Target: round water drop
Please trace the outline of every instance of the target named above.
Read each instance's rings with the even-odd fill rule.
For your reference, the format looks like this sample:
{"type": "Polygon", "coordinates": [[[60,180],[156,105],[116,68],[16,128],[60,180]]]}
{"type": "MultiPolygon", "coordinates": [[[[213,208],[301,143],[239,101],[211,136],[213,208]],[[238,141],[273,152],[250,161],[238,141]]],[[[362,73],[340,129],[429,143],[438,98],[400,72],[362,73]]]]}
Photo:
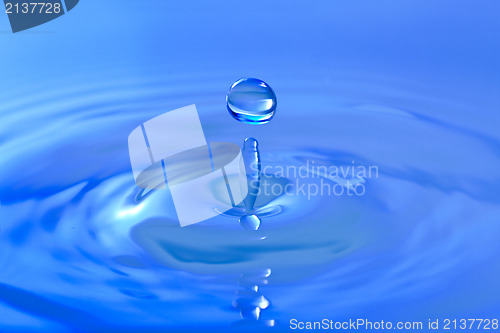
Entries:
{"type": "Polygon", "coordinates": [[[253,78],[242,78],[235,82],[231,87],[226,97],[227,106],[228,110],[232,117],[241,122],[249,124],[264,124],[270,121],[273,117],[276,109],[277,103],[276,95],[272,89],[268,84],[261,80],[253,78]]]}
{"type": "Polygon", "coordinates": [[[256,215],[245,215],[240,218],[240,224],[246,229],[255,231],[259,229],[261,224],[261,219],[256,215]]]}

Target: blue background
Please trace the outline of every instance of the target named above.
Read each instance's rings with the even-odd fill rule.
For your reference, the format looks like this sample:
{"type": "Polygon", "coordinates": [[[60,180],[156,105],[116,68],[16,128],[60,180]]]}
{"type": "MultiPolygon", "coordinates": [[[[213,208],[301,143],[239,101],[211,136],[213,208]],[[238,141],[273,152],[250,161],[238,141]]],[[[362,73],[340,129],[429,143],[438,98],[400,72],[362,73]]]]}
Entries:
{"type": "Polygon", "coordinates": [[[494,0],[458,1],[107,1],[85,0],[64,16],[36,28],[13,35],[6,15],[0,15],[0,331],[37,331],[160,330],[233,331],[241,328],[238,311],[231,306],[240,274],[257,267],[273,269],[268,285],[261,289],[272,304],[261,317],[278,321],[277,330],[287,330],[289,320],[354,319],[424,321],[430,319],[493,318],[500,313],[499,209],[500,103],[500,3],[494,0]],[[175,229],[170,198],[151,196],[142,206],[133,200],[136,190],[130,168],[126,138],[135,127],[158,114],[196,103],[208,141],[241,142],[250,135],[260,140],[264,165],[299,164],[312,159],[331,165],[348,164],[377,165],[381,177],[367,180],[367,193],[364,197],[274,198],[284,212],[268,220],[269,246],[250,243],[238,248],[240,230],[223,219],[191,229],[175,229]],[[268,125],[254,126],[238,123],[225,111],[225,95],[231,83],[244,76],[261,78],[273,87],[279,100],[276,116],[268,125]],[[167,224],[164,253],[154,253],[136,239],[155,235],[153,223],[167,224]],[[232,254],[215,264],[211,261],[216,250],[232,254]],[[190,253],[192,259],[172,258],[173,253],[190,253]],[[185,242],[170,244],[169,232],[185,242]]]}

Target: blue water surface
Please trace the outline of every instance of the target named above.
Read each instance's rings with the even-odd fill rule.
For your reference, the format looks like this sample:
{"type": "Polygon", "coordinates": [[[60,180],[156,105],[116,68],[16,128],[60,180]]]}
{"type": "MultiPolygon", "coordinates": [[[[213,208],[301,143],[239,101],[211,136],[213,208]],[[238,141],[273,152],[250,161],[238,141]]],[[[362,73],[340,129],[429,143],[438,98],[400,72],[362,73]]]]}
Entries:
{"type": "Polygon", "coordinates": [[[469,318],[498,318],[500,313],[500,241],[500,133],[500,65],[500,2],[492,0],[464,1],[247,1],[111,1],[83,0],[70,13],[37,28],[12,35],[6,15],[0,15],[0,329],[4,332],[168,332],[221,332],[273,330],[289,331],[289,320],[314,321],[326,318],[337,321],[362,318],[378,321],[420,321],[469,318]],[[364,184],[364,195],[270,195],[258,197],[257,204],[263,217],[260,231],[252,233],[240,227],[237,216],[225,215],[180,229],[169,191],[141,192],[133,181],[126,138],[135,127],[159,114],[195,103],[208,141],[242,143],[246,137],[258,138],[265,180],[270,184],[295,184],[297,177],[277,175],[280,166],[304,167],[313,161],[324,166],[376,166],[378,174],[304,177],[300,184],[364,184]],[[274,119],[261,127],[236,122],[227,114],[225,98],[229,86],[241,77],[256,77],[270,84],[280,102],[274,119]]]}

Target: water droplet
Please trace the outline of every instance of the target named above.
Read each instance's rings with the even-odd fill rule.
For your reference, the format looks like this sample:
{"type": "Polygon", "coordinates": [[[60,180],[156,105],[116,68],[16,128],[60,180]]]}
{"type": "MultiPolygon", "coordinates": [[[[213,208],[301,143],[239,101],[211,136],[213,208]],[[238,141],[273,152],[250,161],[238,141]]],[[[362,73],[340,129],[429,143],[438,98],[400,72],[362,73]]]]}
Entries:
{"type": "Polygon", "coordinates": [[[240,223],[245,229],[250,230],[258,230],[261,224],[261,221],[259,217],[255,215],[246,215],[240,218],[240,223]]]}
{"type": "Polygon", "coordinates": [[[226,97],[227,107],[231,115],[237,120],[244,123],[253,124],[264,124],[268,122],[273,118],[277,103],[276,96],[273,90],[268,84],[261,80],[253,78],[242,78],[234,83],[231,87],[226,97]]]}

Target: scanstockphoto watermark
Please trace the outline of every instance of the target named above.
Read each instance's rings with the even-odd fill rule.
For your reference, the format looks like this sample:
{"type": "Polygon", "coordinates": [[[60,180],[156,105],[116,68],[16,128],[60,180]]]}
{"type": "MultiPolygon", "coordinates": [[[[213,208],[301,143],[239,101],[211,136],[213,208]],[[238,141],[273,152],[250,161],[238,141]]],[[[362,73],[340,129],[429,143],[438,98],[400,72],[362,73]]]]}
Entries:
{"type": "MultiPolygon", "coordinates": [[[[263,166],[261,172],[263,176],[260,186],[254,182],[250,181],[250,186],[259,186],[259,194],[277,196],[285,195],[290,196],[295,196],[299,195],[304,196],[309,200],[314,197],[319,196],[362,196],[366,194],[367,190],[366,184],[369,179],[375,179],[379,178],[379,168],[375,165],[369,165],[359,164],[354,161],[348,164],[332,165],[327,165],[311,160],[307,160],[305,164],[299,165],[269,165],[263,166]],[[280,179],[285,181],[275,181],[280,179]]],[[[250,165],[253,170],[257,169],[258,165],[250,165]]]]}

